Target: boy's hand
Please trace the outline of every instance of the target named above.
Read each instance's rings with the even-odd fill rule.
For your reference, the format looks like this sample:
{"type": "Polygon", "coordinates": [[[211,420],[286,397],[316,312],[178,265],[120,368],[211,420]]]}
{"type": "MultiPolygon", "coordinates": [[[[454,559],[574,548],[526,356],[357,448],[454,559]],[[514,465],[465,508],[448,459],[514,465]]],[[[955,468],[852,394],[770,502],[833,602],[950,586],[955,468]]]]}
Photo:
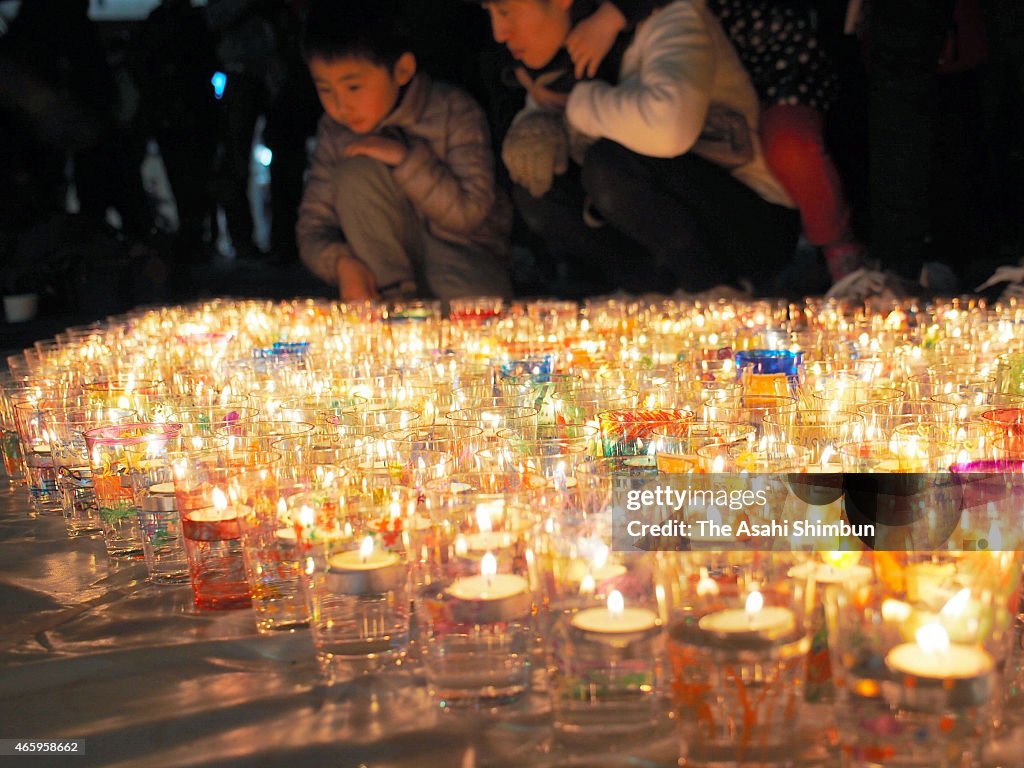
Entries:
{"type": "Polygon", "coordinates": [[[397,166],[405,160],[408,151],[406,146],[397,140],[375,135],[369,135],[357,138],[348,144],[343,151],[343,157],[348,158],[359,156],[365,156],[379,161],[391,167],[397,166]]]}
{"type": "Polygon", "coordinates": [[[351,254],[347,246],[343,246],[345,252],[336,259],[335,267],[339,288],[339,295],[342,301],[359,301],[375,299],[379,297],[374,276],[366,264],[351,254]]]}
{"type": "Polygon", "coordinates": [[[515,67],[516,80],[520,83],[539,106],[546,109],[564,110],[568,99],[568,94],[557,93],[547,89],[548,85],[562,76],[563,72],[559,71],[547,72],[540,75],[534,80],[523,67],[515,67]]]}
{"type": "Polygon", "coordinates": [[[584,77],[594,77],[601,62],[611,48],[617,36],[626,27],[626,19],[616,6],[608,0],[604,0],[595,12],[575,25],[566,38],[566,48],[575,64],[575,74],[578,80],[584,77]]]}

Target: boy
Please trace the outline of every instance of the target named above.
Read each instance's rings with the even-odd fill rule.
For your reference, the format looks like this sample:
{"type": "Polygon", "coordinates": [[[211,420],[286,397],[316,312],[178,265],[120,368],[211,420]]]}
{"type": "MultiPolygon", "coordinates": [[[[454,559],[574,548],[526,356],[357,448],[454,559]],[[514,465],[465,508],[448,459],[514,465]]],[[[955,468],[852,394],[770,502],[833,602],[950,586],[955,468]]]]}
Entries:
{"type": "MultiPolygon", "coordinates": [[[[563,123],[550,107],[542,108],[534,92],[503,142],[503,158],[516,187],[514,197],[526,221],[554,251],[632,291],[669,290],[677,286],[694,293],[746,279],[764,288],[791,256],[799,225],[788,196],[767,168],[757,136],[758,102],[749,78],[720,27],[699,0],[651,3],[656,8],[632,30],[613,80],[578,83],[572,89],[565,106],[565,121],[572,131],[597,141],[580,157],[580,167],[565,162],[570,147],[563,123]],[[580,212],[587,199],[587,224],[580,212]]],[[[529,70],[542,70],[569,39],[578,0],[485,0],[495,39],[529,70]]]]}
{"type": "Polygon", "coordinates": [[[510,205],[496,190],[487,125],[481,110],[468,95],[416,72],[416,59],[390,19],[369,9],[353,12],[353,4],[315,3],[308,15],[302,48],[325,113],[320,122],[311,167],[299,212],[297,235],[300,257],[310,270],[328,282],[337,283],[342,301],[434,295],[443,300],[469,295],[509,296],[512,289],[503,265],[509,251],[510,205]]]}

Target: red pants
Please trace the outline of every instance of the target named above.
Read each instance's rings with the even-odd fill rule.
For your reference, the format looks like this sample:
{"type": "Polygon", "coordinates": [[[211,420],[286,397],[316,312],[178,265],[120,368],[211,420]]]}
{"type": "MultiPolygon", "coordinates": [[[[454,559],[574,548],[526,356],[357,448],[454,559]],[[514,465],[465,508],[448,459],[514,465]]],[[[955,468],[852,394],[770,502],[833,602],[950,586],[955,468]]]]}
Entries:
{"type": "Polygon", "coordinates": [[[804,105],[773,105],[764,108],[761,115],[760,136],[767,165],[799,208],[805,236],[812,245],[825,245],[839,240],[846,234],[850,214],[837,171],[824,145],[822,115],[814,108],[804,105]]]}

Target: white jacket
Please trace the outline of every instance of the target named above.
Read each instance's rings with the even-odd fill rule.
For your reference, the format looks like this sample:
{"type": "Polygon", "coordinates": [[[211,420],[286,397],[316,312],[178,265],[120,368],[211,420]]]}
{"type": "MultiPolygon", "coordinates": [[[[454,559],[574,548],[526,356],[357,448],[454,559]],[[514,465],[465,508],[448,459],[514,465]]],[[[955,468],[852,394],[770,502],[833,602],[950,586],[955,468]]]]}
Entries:
{"type": "Polygon", "coordinates": [[[717,20],[706,10],[703,0],[678,0],[660,9],[638,25],[633,39],[624,53],[617,85],[599,81],[579,82],[572,88],[565,112],[571,128],[595,138],[606,138],[642,155],[664,158],[676,157],[693,149],[706,126],[709,110],[744,121],[750,148],[750,160],[730,169],[731,174],[771,203],[793,207],[791,200],[765,164],[758,136],[759,103],[750,78],[717,20]]]}

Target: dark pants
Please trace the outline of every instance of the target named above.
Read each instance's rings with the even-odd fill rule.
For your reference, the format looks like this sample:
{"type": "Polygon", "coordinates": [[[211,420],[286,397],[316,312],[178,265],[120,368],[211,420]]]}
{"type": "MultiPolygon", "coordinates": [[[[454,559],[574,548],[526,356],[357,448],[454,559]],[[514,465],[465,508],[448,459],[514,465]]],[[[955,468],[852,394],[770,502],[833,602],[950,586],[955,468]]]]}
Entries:
{"type": "Polygon", "coordinates": [[[221,156],[215,184],[217,200],[224,211],[228,231],[236,253],[247,256],[254,255],[253,221],[249,196],[249,178],[255,130],[260,114],[264,111],[266,97],[265,88],[260,79],[241,73],[229,73],[222,102],[221,133],[221,156]]]}
{"type": "Polygon", "coordinates": [[[200,257],[200,249],[204,242],[207,219],[212,210],[212,199],[210,187],[216,148],[211,126],[205,131],[197,131],[190,135],[174,130],[159,130],[156,136],[170,187],[175,199],[179,222],[179,240],[196,260],[200,257]]]}
{"type": "Polygon", "coordinates": [[[591,269],[600,270],[615,285],[630,291],[654,290],[667,293],[679,287],[692,293],[745,278],[764,288],[791,257],[799,230],[798,212],[769,203],[723,169],[691,153],[667,160],[640,155],[608,140],[595,143],[586,155],[578,189],[571,189],[573,177],[563,178],[548,195],[538,201],[520,189],[515,199],[528,225],[542,237],[552,250],[591,264],[591,269]],[[584,193],[608,225],[591,230],[581,219],[584,193]]]}
{"type": "Polygon", "coordinates": [[[872,254],[880,260],[882,266],[916,282],[925,258],[930,229],[929,187],[938,103],[936,70],[951,18],[953,0],[881,0],[871,5],[868,41],[869,109],[869,170],[872,254]]]}

